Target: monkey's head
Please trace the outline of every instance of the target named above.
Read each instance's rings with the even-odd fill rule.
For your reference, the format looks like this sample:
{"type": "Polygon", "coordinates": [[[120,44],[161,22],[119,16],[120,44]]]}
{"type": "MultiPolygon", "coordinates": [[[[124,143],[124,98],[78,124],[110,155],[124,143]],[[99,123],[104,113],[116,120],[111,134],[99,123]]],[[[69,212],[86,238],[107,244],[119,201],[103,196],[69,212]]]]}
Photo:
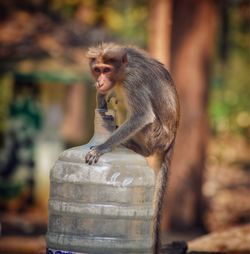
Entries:
{"type": "Polygon", "coordinates": [[[127,59],[127,55],[124,48],[115,44],[111,43],[103,43],[96,47],[90,48],[87,54],[88,60],[89,58],[89,63],[92,74],[96,81],[96,88],[99,93],[105,94],[113,88],[117,82],[121,82],[124,78],[125,69],[127,65],[128,61],[127,59]]]}

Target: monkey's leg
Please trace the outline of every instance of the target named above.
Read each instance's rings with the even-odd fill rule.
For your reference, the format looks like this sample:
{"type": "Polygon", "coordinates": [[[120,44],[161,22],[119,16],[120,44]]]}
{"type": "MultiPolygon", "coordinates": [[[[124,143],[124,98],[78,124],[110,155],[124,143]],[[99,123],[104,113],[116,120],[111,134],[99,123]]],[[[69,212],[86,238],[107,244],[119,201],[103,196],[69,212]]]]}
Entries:
{"type": "Polygon", "coordinates": [[[129,149],[130,149],[139,154],[145,157],[148,157],[150,154],[150,152],[145,148],[141,146],[136,142],[132,139],[131,139],[127,141],[122,144],[124,146],[129,149]]]}

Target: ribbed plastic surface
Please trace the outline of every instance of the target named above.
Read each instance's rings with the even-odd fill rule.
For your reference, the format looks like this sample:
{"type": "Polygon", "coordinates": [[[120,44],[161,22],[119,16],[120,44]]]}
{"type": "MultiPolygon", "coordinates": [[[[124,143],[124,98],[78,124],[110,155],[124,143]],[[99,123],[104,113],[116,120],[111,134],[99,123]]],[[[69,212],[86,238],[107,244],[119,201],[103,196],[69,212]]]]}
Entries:
{"type": "Polygon", "coordinates": [[[53,249],[73,251],[84,253],[104,254],[123,253],[133,254],[140,253],[151,253],[152,237],[153,199],[155,179],[153,170],[148,167],[144,158],[125,148],[119,148],[110,153],[103,155],[95,165],[87,165],[85,162],[85,155],[97,139],[87,145],[67,150],[62,153],[52,169],[50,177],[51,183],[49,206],[49,221],[48,230],[46,238],[48,247],[53,249]]]}

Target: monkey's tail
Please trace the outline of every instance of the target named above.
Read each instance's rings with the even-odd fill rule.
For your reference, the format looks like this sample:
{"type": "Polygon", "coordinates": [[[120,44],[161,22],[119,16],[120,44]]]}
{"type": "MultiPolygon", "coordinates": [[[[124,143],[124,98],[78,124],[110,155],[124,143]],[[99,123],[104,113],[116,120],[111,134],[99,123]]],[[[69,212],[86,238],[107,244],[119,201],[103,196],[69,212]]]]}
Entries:
{"type": "Polygon", "coordinates": [[[159,254],[160,252],[161,246],[161,242],[160,237],[161,239],[160,231],[160,227],[161,223],[162,215],[164,200],[164,196],[166,191],[168,180],[169,171],[171,159],[172,157],[174,144],[174,140],[173,140],[164,155],[163,160],[160,171],[159,172],[157,178],[156,194],[157,194],[156,198],[155,207],[157,210],[155,211],[153,239],[153,254],[159,254]]]}

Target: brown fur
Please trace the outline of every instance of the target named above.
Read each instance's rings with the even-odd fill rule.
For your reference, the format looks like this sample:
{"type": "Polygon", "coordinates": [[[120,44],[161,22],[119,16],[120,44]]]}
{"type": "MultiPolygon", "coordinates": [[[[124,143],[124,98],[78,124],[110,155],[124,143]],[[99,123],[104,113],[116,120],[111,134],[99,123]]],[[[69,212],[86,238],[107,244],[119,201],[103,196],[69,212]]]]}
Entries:
{"type": "MultiPolygon", "coordinates": [[[[174,145],[175,137],[179,120],[179,105],[176,90],[170,75],[163,65],[151,57],[145,52],[134,47],[129,47],[112,44],[102,44],[97,47],[91,48],[88,53],[91,70],[94,66],[109,65],[113,68],[111,72],[106,75],[102,73],[94,77],[98,80],[102,80],[104,87],[107,87],[109,94],[117,88],[121,89],[128,113],[128,117],[124,123],[108,138],[106,142],[95,147],[86,155],[86,162],[90,164],[97,162],[99,157],[104,153],[112,150],[113,147],[122,144],[138,153],[148,158],[154,168],[157,175],[157,185],[155,205],[154,240],[153,252],[158,254],[160,247],[160,224],[163,206],[163,200],[167,184],[168,173],[174,145]]],[[[97,92],[105,93],[97,87],[97,92]]]]}

